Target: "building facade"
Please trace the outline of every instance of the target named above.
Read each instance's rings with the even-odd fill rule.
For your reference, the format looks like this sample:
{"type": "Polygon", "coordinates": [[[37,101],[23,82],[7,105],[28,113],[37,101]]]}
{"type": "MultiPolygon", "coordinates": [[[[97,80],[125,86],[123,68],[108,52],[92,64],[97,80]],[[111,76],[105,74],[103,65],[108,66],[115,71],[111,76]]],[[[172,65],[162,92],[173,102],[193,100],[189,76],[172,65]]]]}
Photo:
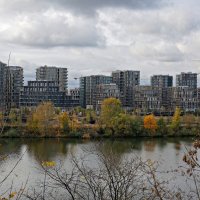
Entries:
{"type": "Polygon", "coordinates": [[[111,76],[97,75],[93,75],[91,76],[81,77],[80,80],[80,105],[85,108],[93,108],[94,97],[95,89],[96,91],[96,86],[102,84],[108,84],[112,83],[112,78],[111,76]]]}
{"type": "Polygon", "coordinates": [[[96,86],[96,88],[93,101],[93,105],[94,109],[99,111],[101,108],[102,101],[107,98],[115,98],[119,99],[120,95],[120,93],[117,85],[113,83],[109,83],[111,84],[100,84],[96,86]]]}
{"type": "Polygon", "coordinates": [[[163,88],[156,86],[155,87],[151,86],[137,86],[133,89],[134,93],[133,101],[134,103],[134,108],[135,110],[139,110],[139,112],[144,114],[153,112],[158,113],[165,113],[173,110],[172,95],[172,88],[163,88]]]}
{"type": "Polygon", "coordinates": [[[181,74],[176,75],[176,87],[184,87],[186,86],[190,88],[195,89],[197,88],[197,73],[192,73],[190,72],[186,73],[182,72],[181,74]]]}
{"type": "Polygon", "coordinates": [[[0,109],[1,111],[5,111],[5,109],[7,109],[8,92],[9,92],[8,88],[9,84],[8,86],[9,76],[8,69],[6,64],[2,62],[0,62],[0,109]]]}
{"type": "Polygon", "coordinates": [[[60,91],[67,92],[68,86],[68,69],[66,68],[61,68],[50,66],[45,66],[47,65],[43,66],[42,66],[36,69],[36,80],[41,81],[54,81],[58,82],[60,90],[60,91]]]}
{"type": "Polygon", "coordinates": [[[118,70],[112,72],[113,83],[114,83],[118,86],[120,93],[120,99],[122,103],[123,107],[127,107],[129,108],[133,107],[133,88],[136,86],[140,85],[140,71],[134,71],[130,70],[122,71],[118,70]]]}
{"type": "Polygon", "coordinates": [[[70,89],[70,95],[72,98],[72,99],[80,101],[80,89],[78,88],[73,88],[75,89],[70,89]]]}
{"type": "Polygon", "coordinates": [[[10,71],[10,75],[11,91],[11,107],[14,108],[19,108],[19,102],[20,92],[23,88],[24,80],[23,72],[23,68],[19,66],[11,66],[9,67],[10,71]]]}
{"type": "Polygon", "coordinates": [[[153,75],[151,78],[151,86],[156,87],[163,88],[172,87],[173,85],[173,76],[167,75],[153,75]]]}
{"type": "Polygon", "coordinates": [[[191,88],[187,86],[183,86],[185,87],[177,87],[173,88],[173,96],[172,96],[174,107],[179,107],[182,111],[189,112],[194,112],[198,110],[199,108],[199,94],[198,96],[199,90],[191,88]]]}
{"type": "Polygon", "coordinates": [[[142,113],[146,113],[155,111],[159,111],[161,110],[162,102],[162,94],[158,87],[146,86],[136,86],[133,91],[134,91],[134,95],[133,100],[134,104],[134,108],[138,110],[142,113]]]}
{"type": "Polygon", "coordinates": [[[26,87],[25,85],[22,92],[21,90],[20,99],[20,107],[34,107],[38,105],[39,103],[44,102],[51,101],[54,105],[56,107],[65,108],[69,108],[74,107],[79,105],[79,101],[75,100],[72,99],[71,96],[66,94],[66,92],[60,91],[60,88],[58,82],[54,81],[28,81],[28,85],[26,87]]]}

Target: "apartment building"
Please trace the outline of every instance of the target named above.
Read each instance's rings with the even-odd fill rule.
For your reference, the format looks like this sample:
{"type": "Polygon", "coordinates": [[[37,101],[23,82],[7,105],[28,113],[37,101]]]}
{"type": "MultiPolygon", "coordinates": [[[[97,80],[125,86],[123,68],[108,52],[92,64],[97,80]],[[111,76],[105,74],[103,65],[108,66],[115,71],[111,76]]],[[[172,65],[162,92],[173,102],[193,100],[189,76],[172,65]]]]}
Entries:
{"type": "Polygon", "coordinates": [[[113,71],[112,74],[113,83],[114,83],[118,86],[120,93],[120,99],[122,103],[123,107],[130,108],[134,107],[133,106],[133,88],[136,86],[140,85],[140,71],[136,71],[128,70],[124,71],[118,70],[117,71],[113,71]]]}
{"type": "Polygon", "coordinates": [[[10,76],[11,92],[11,107],[14,108],[19,108],[19,102],[20,92],[23,88],[24,81],[23,68],[19,66],[10,66],[9,68],[10,72],[10,76]]]}
{"type": "Polygon", "coordinates": [[[156,87],[165,88],[174,86],[173,85],[173,76],[167,75],[153,75],[151,78],[151,86],[156,87]]]}
{"type": "Polygon", "coordinates": [[[119,99],[120,95],[119,89],[117,85],[115,83],[112,83],[108,84],[101,84],[96,86],[96,89],[94,94],[93,105],[94,109],[99,111],[101,109],[101,105],[104,99],[109,98],[115,98],[119,99]]]}
{"type": "Polygon", "coordinates": [[[43,66],[42,66],[36,69],[36,80],[41,81],[54,81],[58,82],[60,90],[60,91],[67,92],[68,86],[68,70],[67,68],[63,68],[51,66],[45,66],[47,65],[43,66]]]}
{"type": "Polygon", "coordinates": [[[9,76],[8,69],[6,64],[2,62],[0,62],[0,110],[3,111],[8,107],[6,106],[8,106],[6,101],[8,100],[8,88],[9,84],[8,86],[9,76]]]}
{"type": "Polygon", "coordinates": [[[184,86],[180,87],[174,87],[173,90],[173,94],[172,98],[174,107],[178,107],[183,111],[189,112],[193,112],[197,111],[200,107],[199,106],[199,88],[198,90],[187,86],[184,86]]]}
{"type": "Polygon", "coordinates": [[[80,80],[80,105],[85,108],[93,108],[94,96],[96,89],[97,85],[104,84],[108,84],[112,83],[112,78],[111,76],[99,75],[91,75],[93,76],[89,76],[81,77],[80,80]]]}
{"type": "Polygon", "coordinates": [[[184,87],[186,86],[190,88],[195,89],[197,88],[197,73],[194,73],[190,72],[186,73],[182,72],[181,74],[176,75],[176,87],[184,87]]]}
{"type": "Polygon", "coordinates": [[[54,105],[56,107],[65,108],[69,108],[74,107],[79,105],[79,101],[77,100],[72,99],[72,97],[71,96],[66,94],[64,91],[60,91],[60,87],[58,82],[54,81],[28,81],[28,85],[26,87],[25,85],[22,92],[21,90],[20,99],[20,106],[23,107],[34,107],[38,105],[39,103],[44,102],[51,101],[54,105]]]}

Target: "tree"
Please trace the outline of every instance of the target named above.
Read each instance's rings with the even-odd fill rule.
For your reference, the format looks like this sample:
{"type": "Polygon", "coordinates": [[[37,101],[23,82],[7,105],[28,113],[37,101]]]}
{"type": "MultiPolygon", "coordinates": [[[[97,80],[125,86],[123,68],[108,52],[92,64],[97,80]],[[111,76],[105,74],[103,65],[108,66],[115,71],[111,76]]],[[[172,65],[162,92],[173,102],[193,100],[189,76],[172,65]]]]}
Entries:
{"type": "Polygon", "coordinates": [[[121,103],[119,99],[113,98],[107,98],[102,102],[100,118],[101,123],[107,128],[111,130],[112,132],[112,134],[114,134],[113,123],[116,117],[118,117],[120,113],[122,113],[121,103]]]}
{"type": "Polygon", "coordinates": [[[68,112],[62,112],[64,113],[60,113],[59,118],[59,120],[61,128],[63,131],[64,132],[66,133],[70,131],[70,119],[67,113],[68,112]]]}
{"type": "Polygon", "coordinates": [[[157,122],[158,127],[157,132],[161,135],[165,135],[167,132],[167,125],[163,117],[161,117],[157,122]]]}
{"type": "Polygon", "coordinates": [[[180,120],[181,112],[180,108],[176,107],[176,109],[172,119],[171,126],[170,126],[173,132],[174,131],[175,132],[179,130],[180,128],[180,120]]]}
{"type": "Polygon", "coordinates": [[[70,124],[70,130],[71,128],[72,132],[76,133],[74,132],[78,132],[77,131],[80,127],[80,125],[77,117],[75,113],[73,113],[71,117],[70,124]]]}
{"type": "Polygon", "coordinates": [[[53,126],[52,125],[52,120],[54,119],[55,113],[54,107],[52,103],[50,102],[45,102],[40,104],[39,104],[36,109],[30,117],[29,116],[28,123],[28,128],[32,130],[34,132],[38,132],[41,135],[45,135],[43,136],[49,135],[52,131],[53,126]],[[35,130],[36,128],[36,131],[35,130]]]}
{"type": "Polygon", "coordinates": [[[135,136],[139,136],[143,131],[143,119],[139,116],[134,116],[132,120],[132,132],[135,136]]]}
{"type": "Polygon", "coordinates": [[[113,123],[113,127],[115,134],[120,135],[130,135],[132,133],[133,129],[133,120],[130,115],[124,114],[122,113],[120,114],[116,117],[114,118],[113,123]]]}
{"type": "Polygon", "coordinates": [[[150,134],[154,135],[158,127],[157,124],[156,120],[153,114],[149,115],[148,115],[144,117],[144,128],[148,130],[150,133],[150,134]]]}
{"type": "Polygon", "coordinates": [[[90,110],[90,109],[86,111],[86,122],[91,124],[95,124],[96,120],[96,115],[94,110],[90,110]]]}
{"type": "Polygon", "coordinates": [[[0,127],[2,127],[4,122],[4,116],[2,112],[0,112],[0,127]]]}
{"type": "Polygon", "coordinates": [[[15,111],[16,110],[11,110],[9,114],[9,119],[12,126],[16,124],[17,120],[17,115],[15,111]]]}

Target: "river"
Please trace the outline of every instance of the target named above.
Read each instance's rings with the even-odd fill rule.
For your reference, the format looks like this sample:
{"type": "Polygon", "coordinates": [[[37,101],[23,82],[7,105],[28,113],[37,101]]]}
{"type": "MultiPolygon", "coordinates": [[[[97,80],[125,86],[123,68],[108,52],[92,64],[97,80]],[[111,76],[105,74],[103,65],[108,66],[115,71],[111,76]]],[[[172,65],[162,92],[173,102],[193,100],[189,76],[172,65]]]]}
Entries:
{"type": "MultiPolygon", "coordinates": [[[[43,174],[41,172],[41,161],[54,161],[58,163],[62,162],[64,167],[70,169],[70,158],[72,154],[79,159],[91,149],[92,150],[96,144],[99,144],[99,141],[87,141],[67,139],[0,139],[0,156],[5,156],[4,160],[0,162],[0,174],[1,181],[9,173],[18,161],[19,162],[13,172],[3,184],[0,191],[2,192],[12,184],[14,189],[12,190],[17,190],[23,184],[27,183],[26,187],[31,188],[29,187],[35,188],[43,178],[43,174]]],[[[159,161],[161,170],[172,170],[176,169],[184,164],[182,160],[184,154],[187,148],[191,146],[193,139],[191,138],[157,138],[151,139],[138,138],[134,139],[118,139],[114,140],[106,139],[100,142],[103,144],[104,151],[111,148],[120,158],[127,157],[134,155],[140,156],[144,160],[150,159],[152,160],[159,161]]],[[[87,156],[87,161],[90,166],[95,166],[98,161],[94,154],[92,154],[87,156]]],[[[181,179],[175,179],[177,184],[181,183],[181,179]]]]}

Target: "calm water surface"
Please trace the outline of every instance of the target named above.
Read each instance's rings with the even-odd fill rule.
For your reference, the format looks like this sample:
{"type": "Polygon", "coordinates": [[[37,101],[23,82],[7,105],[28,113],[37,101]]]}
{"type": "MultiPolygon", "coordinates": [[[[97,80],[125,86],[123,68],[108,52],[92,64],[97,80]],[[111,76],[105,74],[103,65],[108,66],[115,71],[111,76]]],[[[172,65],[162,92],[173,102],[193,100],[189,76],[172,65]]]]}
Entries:
{"type": "MultiPolygon", "coordinates": [[[[50,161],[63,162],[65,168],[70,170],[70,157],[72,152],[79,159],[86,154],[86,150],[94,149],[95,144],[100,143],[97,141],[86,141],[63,139],[0,139],[0,156],[7,155],[9,157],[0,163],[0,179],[2,180],[13,167],[21,156],[22,159],[12,174],[6,182],[1,188],[2,191],[13,182],[13,187],[17,189],[24,183],[28,180],[28,187],[35,187],[39,181],[43,179],[43,175],[41,173],[40,161],[50,161]]],[[[111,148],[114,152],[118,154],[119,158],[128,157],[135,155],[141,156],[143,160],[151,159],[153,160],[160,161],[160,168],[163,170],[173,170],[184,164],[182,160],[183,155],[186,151],[185,147],[190,147],[193,140],[192,138],[160,138],[158,139],[129,139],[107,140],[102,141],[105,152],[111,148]]],[[[93,153],[86,158],[90,166],[96,166],[99,162],[93,153]]],[[[176,183],[180,184],[182,180],[176,178],[176,183]]]]}

